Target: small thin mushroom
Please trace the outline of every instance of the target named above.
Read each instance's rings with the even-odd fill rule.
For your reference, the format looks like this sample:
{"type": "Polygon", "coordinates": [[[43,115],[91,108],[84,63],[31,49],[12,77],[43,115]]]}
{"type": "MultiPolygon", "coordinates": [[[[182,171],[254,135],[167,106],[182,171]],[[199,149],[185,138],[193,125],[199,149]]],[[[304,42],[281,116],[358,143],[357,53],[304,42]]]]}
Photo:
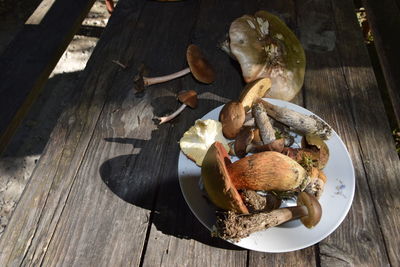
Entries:
{"type": "Polygon", "coordinates": [[[324,140],[329,139],[332,134],[332,128],[323,121],[314,115],[305,115],[287,108],[274,105],[264,100],[261,100],[269,116],[273,117],[276,120],[290,127],[294,131],[299,133],[303,135],[315,135],[324,140]]]}
{"type": "Polygon", "coordinates": [[[137,91],[143,91],[145,86],[149,86],[155,84],[166,82],[183,76],[189,73],[192,73],[196,80],[207,84],[212,83],[215,79],[215,72],[212,66],[205,57],[198,46],[192,44],[187,47],[186,57],[189,67],[177,72],[168,75],[156,77],[145,77],[142,72],[139,71],[138,75],[135,78],[135,86],[137,91]]]}
{"type": "Polygon", "coordinates": [[[223,216],[218,216],[216,225],[218,237],[236,242],[243,238],[244,238],[255,232],[261,231],[284,223],[296,219],[300,219],[304,226],[311,228],[318,224],[321,218],[322,212],[321,205],[315,197],[305,192],[301,192],[298,196],[297,201],[297,206],[276,209],[269,212],[261,212],[253,214],[236,214],[233,212],[226,212],[221,215],[223,216]]]}
{"type": "Polygon", "coordinates": [[[196,108],[198,103],[197,94],[194,90],[190,90],[186,91],[181,91],[178,95],[178,99],[182,104],[176,111],[171,114],[167,116],[161,117],[155,117],[156,120],[159,120],[159,124],[162,124],[171,120],[177,116],[188,106],[192,108],[196,108]]]}

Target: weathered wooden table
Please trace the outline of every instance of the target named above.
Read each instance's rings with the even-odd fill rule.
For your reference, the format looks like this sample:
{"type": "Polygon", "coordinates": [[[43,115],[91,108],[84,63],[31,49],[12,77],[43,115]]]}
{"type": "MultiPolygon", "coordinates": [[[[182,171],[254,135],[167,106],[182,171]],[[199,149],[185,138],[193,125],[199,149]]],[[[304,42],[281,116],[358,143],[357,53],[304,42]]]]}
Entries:
{"type": "Polygon", "coordinates": [[[333,1],[189,1],[166,3],[147,1],[121,0],[87,66],[74,102],[60,119],[0,242],[0,266],[28,265],[123,266],[141,265],[150,266],[278,266],[343,266],[347,265],[374,266],[400,265],[400,200],[398,192],[400,185],[400,166],[375,78],[355,15],[352,1],[341,0],[333,1]],[[217,48],[217,43],[223,39],[231,21],[246,13],[252,14],[259,9],[270,10],[282,17],[301,39],[306,50],[307,68],[304,87],[296,102],[324,118],[342,137],[351,155],[356,173],[356,194],[351,210],[342,224],[335,232],[315,246],[289,253],[269,254],[244,250],[212,237],[189,210],[181,194],[177,177],[178,141],[184,132],[199,118],[212,109],[231,99],[237,98],[243,83],[237,64],[217,48]],[[169,73],[185,67],[185,49],[190,42],[199,45],[215,65],[218,75],[217,81],[211,85],[199,84],[190,76],[164,84],[150,87],[143,96],[134,95],[132,79],[141,63],[145,62],[153,75],[169,73]],[[156,115],[162,115],[173,110],[179,105],[173,96],[182,89],[195,89],[201,94],[199,106],[196,110],[187,110],[171,123],[157,127],[151,119],[156,115]],[[130,67],[123,69],[111,61],[116,59],[130,67]]]}

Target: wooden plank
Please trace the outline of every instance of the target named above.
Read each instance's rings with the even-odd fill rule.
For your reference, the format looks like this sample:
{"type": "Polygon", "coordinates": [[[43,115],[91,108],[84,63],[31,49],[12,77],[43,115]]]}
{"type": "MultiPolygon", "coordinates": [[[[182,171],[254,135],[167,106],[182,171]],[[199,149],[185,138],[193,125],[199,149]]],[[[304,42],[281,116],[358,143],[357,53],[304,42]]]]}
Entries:
{"type": "Polygon", "coordinates": [[[85,75],[77,91],[76,97],[72,107],[64,113],[52,134],[49,143],[34,172],[4,233],[0,241],[0,265],[4,266],[25,264],[39,265],[42,261],[66,203],[69,193],[74,182],[76,173],[80,166],[98,117],[103,107],[107,93],[107,89],[111,87],[119,68],[109,63],[115,57],[122,58],[129,47],[129,34],[123,35],[136,27],[136,21],[140,13],[143,3],[129,3],[122,11],[122,15],[111,18],[108,25],[114,25],[120,29],[121,35],[115,36],[112,29],[104,32],[105,40],[100,40],[93,54],[93,59],[88,62],[85,75]],[[107,55],[106,51],[115,51],[112,55],[107,55]],[[122,27],[128,25],[129,29],[122,27]]]}
{"type": "MultiPolygon", "coordinates": [[[[153,222],[144,259],[144,266],[162,265],[167,266],[246,266],[248,261],[249,266],[259,266],[267,263],[272,265],[278,263],[287,266],[295,266],[300,260],[312,265],[315,261],[314,249],[311,248],[294,253],[284,254],[270,254],[251,252],[246,251],[215,238],[211,238],[209,231],[204,228],[191,213],[184,202],[178,183],[177,166],[179,148],[176,144],[187,129],[199,118],[212,109],[222,104],[220,96],[226,99],[234,99],[238,97],[243,86],[243,82],[237,63],[232,61],[226,54],[215,47],[228,31],[230,23],[236,18],[246,14],[250,14],[267,5],[261,1],[230,1],[230,6],[228,10],[224,1],[202,1],[196,26],[192,35],[191,41],[204,49],[218,71],[218,78],[214,84],[205,86],[194,82],[191,77],[184,78],[182,82],[184,88],[194,88],[200,92],[200,103],[201,109],[192,110],[181,115],[174,124],[173,130],[169,135],[172,144],[168,144],[171,157],[164,163],[169,167],[163,179],[166,186],[161,186],[157,200],[153,222]]],[[[275,11],[290,19],[289,12],[284,12],[287,8],[282,4],[273,6],[275,11]]],[[[302,96],[297,99],[301,102],[302,96]]],[[[272,7],[271,2],[268,7],[272,7]]]]}
{"type": "Polygon", "coordinates": [[[393,0],[376,1],[366,0],[362,0],[363,4],[365,7],[369,24],[371,28],[379,60],[386,82],[389,99],[392,105],[394,113],[394,117],[397,123],[397,127],[400,127],[400,64],[399,66],[400,51],[398,48],[398,40],[395,33],[400,32],[400,4],[393,0]]]}
{"type": "Polygon", "coordinates": [[[373,72],[371,68],[362,68],[371,65],[366,50],[362,48],[361,42],[357,41],[362,37],[357,35],[356,18],[350,11],[353,6],[345,0],[332,3],[338,29],[342,29],[338,35],[338,40],[344,44],[338,47],[343,69],[350,95],[355,127],[357,131],[360,144],[360,148],[369,187],[381,230],[389,258],[389,262],[394,266],[400,265],[400,245],[398,237],[400,236],[400,214],[398,210],[400,203],[397,190],[400,186],[400,163],[391,134],[391,131],[377,87],[373,72]],[[348,27],[346,21],[354,20],[352,28],[348,27]],[[338,10],[348,10],[346,13],[338,10]]]}
{"type": "Polygon", "coordinates": [[[393,223],[399,221],[398,214],[391,206],[399,206],[393,191],[399,186],[394,178],[399,176],[399,163],[390,134],[387,120],[367,52],[355,17],[353,4],[345,0],[325,2],[311,1],[298,1],[299,25],[302,35],[314,36],[308,32],[314,27],[316,40],[308,39],[309,44],[307,52],[308,68],[306,79],[306,107],[327,120],[344,140],[352,157],[356,173],[356,195],[349,214],[341,226],[332,234],[320,243],[320,257],[321,265],[345,265],[382,266],[397,262],[394,255],[385,249],[392,245],[398,251],[398,229],[393,223]],[[382,223],[384,228],[390,228],[390,234],[386,234],[382,237],[382,223]],[[385,158],[385,162],[379,159],[385,158]]]}
{"type": "MultiPolygon", "coordinates": [[[[147,2],[142,12],[136,29],[127,41],[129,48],[119,60],[123,62],[129,61],[129,70],[120,72],[114,85],[108,89],[110,93],[94,133],[86,155],[71,191],[69,200],[48,248],[43,262],[44,266],[62,263],[69,265],[111,265],[124,266],[139,265],[143,248],[147,234],[147,229],[159,185],[168,168],[165,164],[171,153],[166,142],[169,138],[171,125],[158,129],[152,120],[154,112],[159,112],[169,104],[176,106],[176,99],[167,96],[181,89],[180,81],[175,81],[159,87],[149,88],[143,97],[134,96],[132,89],[132,80],[137,68],[144,58],[149,58],[150,67],[164,73],[184,66],[186,45],[196,14],[197,4],[193,2],[184,2],[173,5],[165,5],[155,2],[147,2]],[[80,227],[76,231],[72,230],[76,225],[80,227]],[[76,216],[77,209],[83,210],[76,216]],[[112,196],[110,190],[116,194],[112,196]]],[[[113,48],[119,51],[119,46],[113,48]]],[[[162,182],[161,187],[167,186],[162,182]]]]}
{"type": "Polygon", "coordinates": [[[83,20],[93,4],[95,0],[81,0],[75,1],[61,0],[55,2],[50,9],[39,25],[24,25],[23,28],[4,51],[0,58],[0,99],[0,152],[4,150],[11,137],[33,102],[39,94],[43,86],[51,72],[83,20]]]}
{"type": "MultiPolygon", "coordinates": [[[[222,104],[219,100],[219,96],[228,99],[237,98],[242,87],[242,80],[235,67],[224,53],[217,48],[218,41],[222,40],[232,20],[242,14],[242,1],[231,1],[227,10],[224,1],[201,1],[195,27],[186,45],[193,43],[199,45],[217,70],[217,80],[211,85],[203,85],[196,82],[189,76],[182,79],[182,88],[188,88],[196,90],[200,94],[199,108],[194,110],[188,110],[173,122],[173,127],[168,135],[168,149],[170,156],[166,159],[164,172],[156,203],[154,216],[148,242],[143,261],[143,266],[219,266],[223,265],[234,266],[246,266],[247,252],[217,238],[212,238],[210,232],[197,220],[189,209],[182,195],[178,181],[177,166],[179,151],[178,141],[186,130],[198,119],[214,108],[222,104]]],[[[178,102],[173,105],[178,108],[178,102]]]]}

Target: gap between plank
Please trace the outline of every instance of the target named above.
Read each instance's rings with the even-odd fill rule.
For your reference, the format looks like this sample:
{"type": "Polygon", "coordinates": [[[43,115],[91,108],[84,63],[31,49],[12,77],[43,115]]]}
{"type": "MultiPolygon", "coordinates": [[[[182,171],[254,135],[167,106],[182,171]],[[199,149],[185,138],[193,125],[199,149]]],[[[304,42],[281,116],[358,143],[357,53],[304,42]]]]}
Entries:
{"type": "MultiPolygon", "coordinates": [[[[360,156],[363,160],[362,161],[362,167],[367,179],[366,180],[370,195],[373,196],[373,195],[370,184],[370,177],[367,171],[367,169],[365,165],[365,160],[364,156],[365,154],[361,145],[361,142],[360,135],[356,127],[355,126],[356,137],[358,141],[358,145],[360,152],[360,156]]],[[[380,231],[385,249],[385,253],[389,263],[391,265],[391,261],[389,253],[387,246],[387,241],[384,234],[382,230],[380,218],[378,213],[377,212],[377,208],[376,203],[377,202],[373,201],[372,202],[374,208],[374,212],[378,222],[379,226],[379,231],[380,231]]],[[[344,65],[342,61],[341,60],[341,56],[340,49],[337,49],[337,53],[339,54],[338,60],[341,66],[340,69],[344,79],[349,96],[350,96],[349,99],[351,99],[350,87],[344,70],[344,65]]],[[[356,124],[356,122],[354,112],[354,106],[352,105],[352,101],[349,101],[349,102],[351,109],[351,117],[354,124],[356,124]]],[[[333,20],[336,31],[338,29],[336,17],[333,13],[333,20]]],[[[331,10],[335,10],[333,9],[334,7],[332,1],[330,1],[331,9],[331,10]]]]}

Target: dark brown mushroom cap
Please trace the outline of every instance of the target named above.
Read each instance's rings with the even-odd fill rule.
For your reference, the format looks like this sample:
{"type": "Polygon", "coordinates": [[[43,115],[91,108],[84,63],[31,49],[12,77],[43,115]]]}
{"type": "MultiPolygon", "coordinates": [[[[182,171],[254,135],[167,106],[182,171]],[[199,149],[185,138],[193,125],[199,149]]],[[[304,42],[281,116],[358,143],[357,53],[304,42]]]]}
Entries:
{"type": "Polygon", "coordinates": [[[206,58],[204,56],[199,47],[193,44],[192,44],[188,46],[186,55],[188,64],[193,75],[198,81],[208,84],[214,82],[215,78],[215,72],[213,68],[206,58]]]}
{"type": "Polygon", "coordinates": [[[240,131],[235,140],[234,147],[235,155],[241,158],[247,155],[247,148],[249,144],[251,144],[252,141],[254,137],[254,130],[252,127],[246,126],[248,127],[243,127],[240,131]]]}
{"type": "Polygon", "coordinates": [[[301,222],[308,228],[311,228],[318,224],[321,218],[322,214],[322,209],[320,204],[316,198],[312,195],[305,192],[301,192],[298,196],[297,201],[297,205],[300,206],[304,206],[306,207],[308,211],[308,215],[304,216],[300,218],[301,222]]]}
{"type": "Polygon", "coordinates": [[[241,67],[244,80],[248,83],[260,78],[269,77],[272,83],[271,89],[266,94],[266,96],[289,101],[298,93],[302,86],[304,80],[305,66],[305,53],[300,42],[291,30],[287,27],[285,23],[276,16],[264,11],[259,11],[253,16],[245,15],[232,22],[229,31],[229,46],[231,54],[237,59],[241,67]]]}
{"type": "Polygon", "coordinates": [[[227,152],[221,143],[215,142],[208,150],[203,160],[201,168],[201,174],[205,188],[211,201],[218,207],[225,210],[246,214],[249,212],[237,190],[232,183],[226,165],[231,163],[227,152]]]}
{"type": "Polygon", "coordinates": [[[196,108],[198,104],[198,100],[196,91],[192,90],[186,90],[178,93],[178,100],[182,103],[183,103],[192,108],[196,108]]]}
{"type": "Polygon", "coordinates": [[[226,103],[222,109],[219,116],[219,120],[222,125],[222,131],[225,137],[229,139],[234,139],[240,131],[241,127],[242,127],[245,120],[245,110],[242,104],[238,101],[231,101],[226,103]]]}

